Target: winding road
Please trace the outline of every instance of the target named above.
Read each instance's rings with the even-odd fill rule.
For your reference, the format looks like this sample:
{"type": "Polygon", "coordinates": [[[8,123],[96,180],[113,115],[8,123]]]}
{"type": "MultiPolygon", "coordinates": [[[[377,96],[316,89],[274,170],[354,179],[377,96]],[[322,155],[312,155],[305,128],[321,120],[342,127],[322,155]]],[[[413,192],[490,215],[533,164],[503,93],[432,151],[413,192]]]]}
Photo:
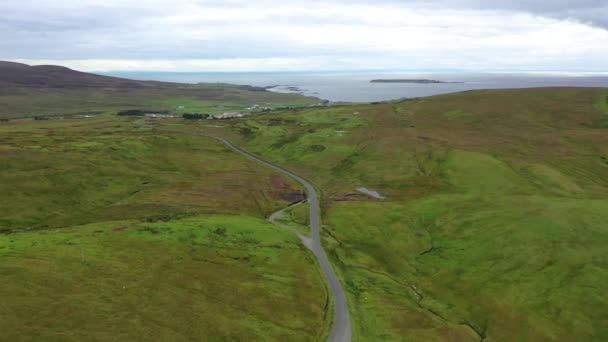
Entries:
{"type": "Polygon", "coordinates": [[[249,159],[290,177],[304,186],[307,192],[308,196],[307,200],[310,205],[310,220],[311,238],[302,241],[313,253],[316,257],[330,286],[334,298],[335,308],[334,320],[330,336],[328,341],[335,342],[350,342],[352,337],[351,324],[345,293],[338,279],[329,262],[321,243],[320,232],[320,211],[318,194],[312,184],[303,178],[281,167],[266,161],[240,148],[223,138],[201,133],[194,133],[165,129],[161,129],[167,131],[202,136],[214,139],[221,142],[233,151],[242,155],[249,159]]]}

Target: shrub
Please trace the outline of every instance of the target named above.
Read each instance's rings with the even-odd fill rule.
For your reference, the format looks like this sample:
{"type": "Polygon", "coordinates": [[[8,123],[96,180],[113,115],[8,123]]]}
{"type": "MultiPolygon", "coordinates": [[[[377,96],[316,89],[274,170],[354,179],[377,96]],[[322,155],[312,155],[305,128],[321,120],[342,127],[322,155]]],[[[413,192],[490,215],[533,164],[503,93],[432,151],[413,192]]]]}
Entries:
{"type": "Polygon", "coordinates": [[[325,150],[326,148],[325,146],[321,145],[311,145],[310,147],[309,145],[309,150],[313,152],[321,152],[325,150]]]}
{"type": "Polygon", "coordinates": [[[144,116],[145,114],[145,112],[141,110],[123,110],[125,111],[121,111],[116,115],[121,116],[144,116]]]}

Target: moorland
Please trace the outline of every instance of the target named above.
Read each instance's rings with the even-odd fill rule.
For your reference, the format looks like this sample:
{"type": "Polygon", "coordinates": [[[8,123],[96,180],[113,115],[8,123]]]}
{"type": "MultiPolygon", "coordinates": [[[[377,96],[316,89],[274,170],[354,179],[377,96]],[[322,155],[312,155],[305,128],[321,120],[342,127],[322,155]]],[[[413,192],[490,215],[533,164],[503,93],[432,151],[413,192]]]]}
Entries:
{"type": "MultiPolygon", "coordinates": [[[[608,113],[608,88],[542,88],[520,90],[481,90],[410,100],[276,111],[230,120],[186,120],[179,118],[120,117],[113,114],[132,101],[128,95],[102,110],[104,115],[84,119],[14,120],[0,124],[1,191],[0,244],[0,296],[7,299],[0,308],[0,319],[10,328],[1,333],[6,339],[81,339],[87,335],[102,340],[159,338],[177,340],[202,339],[325,340],[331,324],[332,302],[314,257],[291,232],[266,220],[271,214],[303,198],[302,188],[292,180],[237,155],[213,139],[179,132],[202,133],[222,137],[244,149],[310,180],[321,196],[322,242],[347,294],[354,340],[473,341],[602,341],[608,339],[608,299],[603,288],[608,278],[608,113]],[[355,190],[362,187],[381,193],[386,199],[372,198],[355,190]]],[[[307,206],[293,206],[282,220],[307,235],[307,206]]],[[[1,95],[0,102],[20,107],[35,90],[28,86],[19,95],[1,95]]],[[[55,114],[80,112],[77,98],[57,105],[55,114]]],[[[32,102],[28,113],[43,113],[43,108],[32,102]]],[[[256,91],[256,96],[279,96],[256,91]]],[[[195,100],[198,90],[187,90],[195,100]]],[[[316,100],[297,97],[305,104],[316,100]]]]}

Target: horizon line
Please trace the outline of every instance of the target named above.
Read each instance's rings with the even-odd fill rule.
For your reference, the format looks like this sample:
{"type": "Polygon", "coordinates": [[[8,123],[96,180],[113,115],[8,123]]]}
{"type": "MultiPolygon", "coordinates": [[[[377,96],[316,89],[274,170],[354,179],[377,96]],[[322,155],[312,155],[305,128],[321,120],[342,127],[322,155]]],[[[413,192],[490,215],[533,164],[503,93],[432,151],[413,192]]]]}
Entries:
{"type": "Polygon", "coordinates": [[[116,70],[93,70],[87,72],[104,74],[117,73],[156,73],[179,74],[203,73],[210,74],[273,74],[271,73],[293,74],[348,73],[453,73],[462,74],[466,73],[473,74],[515,74],[519,73],[524,74],[563,74],[608,75],[608,70],[535,70],[517,69],[513,70],[499,69],[477,70],[455,69],[352,69],[312,70],[251,70],[243,71],[239,70],[233,71],[220,70],[222,71],[204,70],[183,70],[179,71],[165,70],[160,69],[156,70],[139,70],[120,69],[116,70]]]}

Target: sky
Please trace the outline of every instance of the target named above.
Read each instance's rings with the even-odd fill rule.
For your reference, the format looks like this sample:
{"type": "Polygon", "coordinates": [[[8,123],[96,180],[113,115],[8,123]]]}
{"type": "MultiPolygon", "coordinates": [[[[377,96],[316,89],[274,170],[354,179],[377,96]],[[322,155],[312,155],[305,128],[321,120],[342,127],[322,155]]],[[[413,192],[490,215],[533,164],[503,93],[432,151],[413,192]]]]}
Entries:
{"type": "Polygon", "coordinates": [[[62,65],[85,71],[254,71],[390,70],[430,71],[447,70],[478,71],[550,71],[581,72],[608,71],[608,0],[516,0],[508,1],[486,0],[323,0],[163,0],[1,0],[0,5],[0,59],[33,64],[51,64],[62,65]]]}

